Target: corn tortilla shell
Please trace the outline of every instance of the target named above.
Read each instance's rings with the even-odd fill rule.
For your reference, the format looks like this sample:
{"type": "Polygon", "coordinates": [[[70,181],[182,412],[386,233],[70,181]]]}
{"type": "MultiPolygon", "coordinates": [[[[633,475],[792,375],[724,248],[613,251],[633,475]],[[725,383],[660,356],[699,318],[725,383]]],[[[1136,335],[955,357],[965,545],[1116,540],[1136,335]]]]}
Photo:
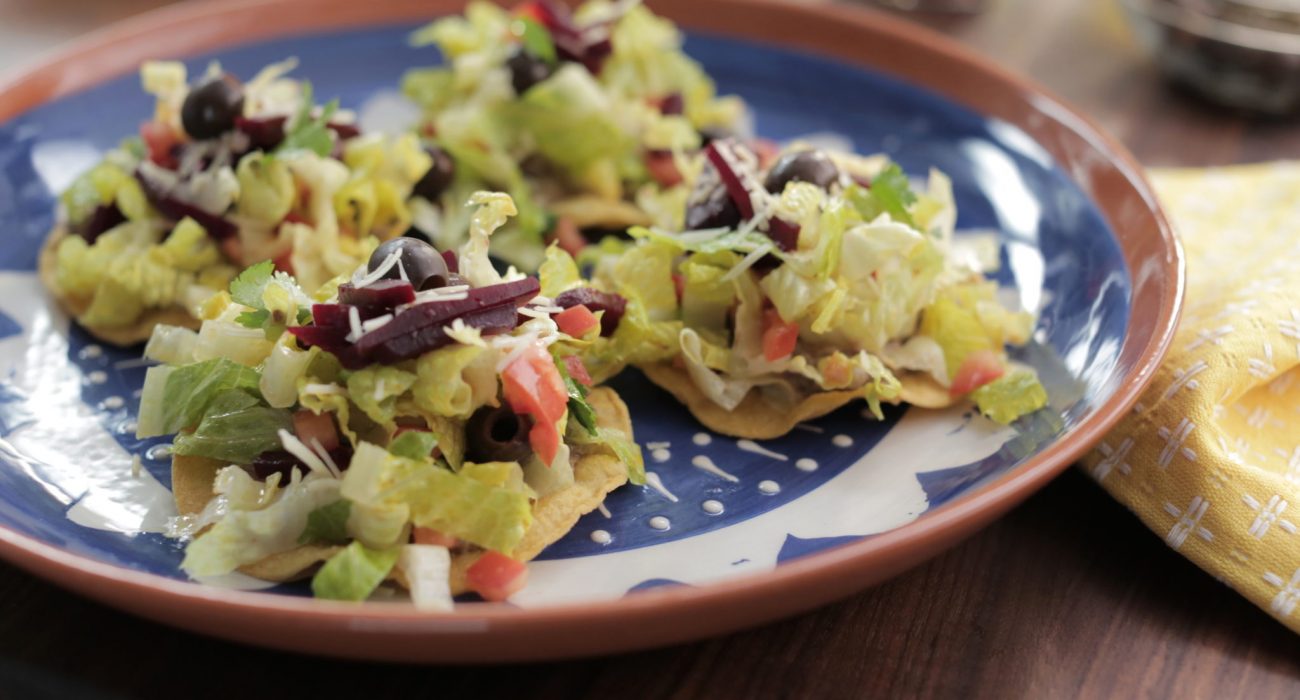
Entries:
{"type": "MultiPolygon", "coordinates": [[[[127,347],[149,340],[155,325],[162,324],[198,329],[200,322],[180,306],[168,308],[147,310],[134,323],[120,326],[81,326],[98,340],[120,347],[127,347]]],[[[73,298],[65,294],[57,285],[57,249],[59,244],[69,233],[61,226],[55,228],[47,238],[41,249],[38,260],[38,274],[42,283],[50,292],[62,310],[75,319],[85,312],[90,304],[90,300],[73,298]]]]}
{"type": "Polygon", "coordinates": [[[592,195],[579,195],[551,203],[550,210],[558,217],[567,217],[579,228],[624,229],[635,226],[652,224],[651,218],[636,205],[620,200],[610,200],[592,195]]]}
{"type": "MultiPolygon", "coordinates": [[[[823,416],[861,397],[861,392],[854,390],[825,391],[813,394],[792,405],[782,406],[771,403],[758,391],[751,391],[734,410],[729,410],[715,403],[697,387],[686,371],[666,362],[642,366],[642,371],[654,383],[667,391],[687,407],[700,423],[716,432],[736,437],[754,439],[776,439],[788,433],[799,423],[823,416]]],[[[946,389],[924,373],[906,373],[898,376],[902,387],[900,397],[893,403],[905,403],[924,408],[944,408],[955,402],[946,389]]]]}
{"type": "MultiPolygon", "coordinates": [[[[533,507],[533,522],[511,556],[524,561],[534,558],[546,547],[567,533],[581,516],[595,509],[608,493],[627,482],[627,466],[613,456],[603,453],[582,454],[574,465],[575,484],[538,500],[533,507]]],[[[226,463],[206,458],[176,455],[172,463],[172,487],[178,510],[182,515],[200,512],[214,496],[212,488],[217,473],[226,463]]],[[[341,548],[316,544],[300,546],[271,556],[240,568],[240,572],[268,581],[291,581],[307,577],[341,548]]],[[[612,389],[598,388],[591,391],[588,399],[596,413],[598,424],[604,428],[621,430],[631,437],[632,427],[627,407],[612,389]]],[[[466,571],[482,553],[453,554],[450,578],[451,592],[455,595],[466,591],[466,571]]],[[[395,580],[402,584],[401,577],[391,576],[395,580]]]]}

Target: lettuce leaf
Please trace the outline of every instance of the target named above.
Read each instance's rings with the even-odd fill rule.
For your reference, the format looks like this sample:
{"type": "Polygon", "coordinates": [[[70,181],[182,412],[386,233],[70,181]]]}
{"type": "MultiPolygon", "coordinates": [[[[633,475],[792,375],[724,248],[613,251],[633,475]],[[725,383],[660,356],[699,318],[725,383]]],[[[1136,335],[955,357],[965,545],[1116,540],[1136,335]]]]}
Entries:
{"type": "Polygon", "coordinates": [[[351,601],[365,600],[384,580],[397,562],[401,550],[395,547],[379,550],[369,549],[359,542],[353,542],[329,559],[313,577],[311,585],[313,593],[317,598],[351,601]]]}
{"type": "Polygon", "coordinates": [[[292,430],[292,417],[287,410],[265,407],[258,399],[244,390],[232,389],[220,393],[209,405],[196,429],[191,433],[182,433],[174,440],[174,452],[180,455],[200,456],[236,464],[250,464],[262,452],[279,448],[278,430],[292,430]]]}
{"type": "Polygon", "coordinates": [[[408,430],[395,437],[388,446],[388,451],[395,456],[415,460],[427,460],[438,443],[437,438],[430,432],[415,430],[408,430]]]}
{"type": "Polygon", "coordinates": [[[553,299],[563,292],[582,284],[582,279],[577,265],[571,255],[554,243],[546,248],[545,258],[538,271],[538,275],[541,288],[540,293],[553,299]]]}
{"type": "Polygon", "coordinates": [[[415,374],[394,367],[381,365],[374,365],[349,373],[346,382],[349,396],[354,404],[374,422],[387,427],[394,423],[397,398],[410,389],[415,383],[417,378],[415,374]]]}
{"type": "Polygon", "coordinates": [[[478,408],[493,400],[497,394],[499,380],[495,367],[496,353],[485,348],[471,345],[454,345],[423,354],[416,362],[417,377],[413,393],[416,404],[425,412],[452,418],[467,418],[478,408]]]}
{"type": "Polygon", "coordinates": [[[1015,370],[973,391],[971,397],[982,414],[998,423],[1008,424],[1020,417],[1033,412],[1046,406],[1048,397],[1045,389],[1033,373],[1026,370],[1015,370]]]}
{"type": "Polygon", "coordinates": [[[434,465],[428,460],[415,460],[398,457],[370,443],[363,442],[358,445],[352,464],[343,475],[341,493],[358,504],[377,509],[408,513],[410,522],[447,533],[487,549],[508,553],[517,546],[532,521],[531,503],[527,494],[506,488],[493,486],[434,465]]]}
{"type": "MultiPolygon", "coordinates": [[[[232,390],[240,390],[256,397],[260,375],[256,370],[223,358],[218,358],[174,368],[166,375],[160,401],[160,420],[155,432],[151,430],[138,436],[145,437],[174,433],[186,428],[197,426],[209,407],[221,393],[232,390]]],[[[141,414],[159,409],[142,394],[141,414]]],[[[147,426],[141,425],[141,431],[145,430],[147,426]]]]}
{"type": "Polygon", "coordinates": [[[302,478],[296,477],[284,488],[258,484],[241,467],[231,466],[219,472],[215,484],[218,498],[228,498],[230,510],[187,546],[181,568],[193,576],[215,576],[229,573],[242,566],[296,546],[312,511],[339,498],[340,482],[335,479],[312,474],[302,478]],[[254,491],[264,489],[263,498],[244,504],[226,495],[238,491],[254,491]]]}
{"type": "Polygon", "coordinates": [[[347,524],[351,511],[351,502],[345,499],[341,499],[316,508],[309,513],[306,526],[299,539],[300,545],[315,542],[333,544],[342,544],[348,542],[347,524]]]}

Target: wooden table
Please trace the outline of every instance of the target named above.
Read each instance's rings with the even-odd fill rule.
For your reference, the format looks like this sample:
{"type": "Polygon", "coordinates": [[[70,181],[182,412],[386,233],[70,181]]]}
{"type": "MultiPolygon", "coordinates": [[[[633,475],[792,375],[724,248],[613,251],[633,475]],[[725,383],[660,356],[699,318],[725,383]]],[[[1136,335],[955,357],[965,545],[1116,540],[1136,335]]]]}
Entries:
{"type": "MultiPolygon", "coordinates": [[[[1279,697],[1300,695],[1300,639],[1177,555],[1078,471],[1071,471],[998,523],[930,563],[875,589],[797,619],[697,644],[611,658],[507,668],[398,668],[328,661],[226,644],[135,619],[76,597],[0,564],[0,697],[25,687],[61,697],[96,691],[127,696],[230,697],[245,694],[291,697],[345,692],[380,697],[539,695],[547,697],[930,697],[1279,697]]],[[[1100,0],[994,0],[988,13],[970,18],[917,17],[1038,80],[1093,115],[1151,165],[1208,165],[1300,155],[1300,127],[1287,122],[1255,120],[1204,105],[1162,85],[1129,33],[1117,6],[1100,0]]],[[[114,17],[160,4],[161,0],[127,0],[122,2],[9,0],[0,4],[0,67],[114,17]]]]}

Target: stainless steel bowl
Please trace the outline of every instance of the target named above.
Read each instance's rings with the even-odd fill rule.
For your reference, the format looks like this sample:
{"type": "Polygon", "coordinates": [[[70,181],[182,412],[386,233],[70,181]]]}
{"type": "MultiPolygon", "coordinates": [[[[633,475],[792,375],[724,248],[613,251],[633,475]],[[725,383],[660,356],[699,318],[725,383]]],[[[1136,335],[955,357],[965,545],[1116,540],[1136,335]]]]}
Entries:
{"type": "Polygon", "coordinates": [[[1300,3],[1293,0],[1121,0],[1138,34],[1170,77],[1225,105],[1279,115],[1289,115],[1300,111],[1300,3]]]}

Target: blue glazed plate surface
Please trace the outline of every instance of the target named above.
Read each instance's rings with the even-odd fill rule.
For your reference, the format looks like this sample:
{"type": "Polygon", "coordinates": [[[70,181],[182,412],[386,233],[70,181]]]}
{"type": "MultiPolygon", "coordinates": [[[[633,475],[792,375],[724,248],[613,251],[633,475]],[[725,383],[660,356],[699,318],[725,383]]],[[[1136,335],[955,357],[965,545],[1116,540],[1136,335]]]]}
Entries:
{"type": "MultiPolygon", "coordinates": [[[[1120,246],[1092,202],[1033,140],[1011,124],[987,119],[926,91],[859,67],[747,41],[691,34],[686,48],[716,79],[721,91],[742,95],[754,109],[759,134],[778,140],[814,133],[835,133],[863,153],[886,151],[914,176],[937,166],[954,180],[961,229],[996,230],[1003,246],[999,281],[1010,299],[1041,312],[1034,343],[1018,354],[1045,379],[1052,405],[1006,429],[960,408],[944,411],[887,409],[885,421],[866,420],[856,404],[760,446],[705,432],[671,398],[633,371],[613,382],[631,408],[636,434],[663,488],[626,487],[608,498],[607,514],[591,513],[535,562],[529,587],[512,601],[524,607],[617,598],[629,591],[668,585],[700,585],[739,574],[767,571],[787,561],[899,527],[946,503],[956,502],[1034,457],[1107,402],[1116,390],[1132,291],[1120,246]]],[[[157,534],[174,511],[168,491],[169,461],[157,442],[134,439],[133,422],[144,370],[137,349],[121,350],[99,345],[59,313],[33,274],[37,252],[52,224],[56,193],[147,118],[152,106],[132,75],[50,102],[0,126],[0,349],[0,526],[78,555],[142,572],[178,579],[181,547],[157,534]]],[[[344,106],[361,110],[391,98],[403,69],[436,62],[436,55],[404,45],[410,26],[390,26],[277,40],[224,50],[189,62],[193,71],[215,58],[239,76],[293,55],[320,95],[339,97],[344,106]]],[[[257,583],[236,575],[213,583],[248,589],[257,583]]],[[[302,586],[278,586],[276,593],[303,594],[302,586]]]]}

